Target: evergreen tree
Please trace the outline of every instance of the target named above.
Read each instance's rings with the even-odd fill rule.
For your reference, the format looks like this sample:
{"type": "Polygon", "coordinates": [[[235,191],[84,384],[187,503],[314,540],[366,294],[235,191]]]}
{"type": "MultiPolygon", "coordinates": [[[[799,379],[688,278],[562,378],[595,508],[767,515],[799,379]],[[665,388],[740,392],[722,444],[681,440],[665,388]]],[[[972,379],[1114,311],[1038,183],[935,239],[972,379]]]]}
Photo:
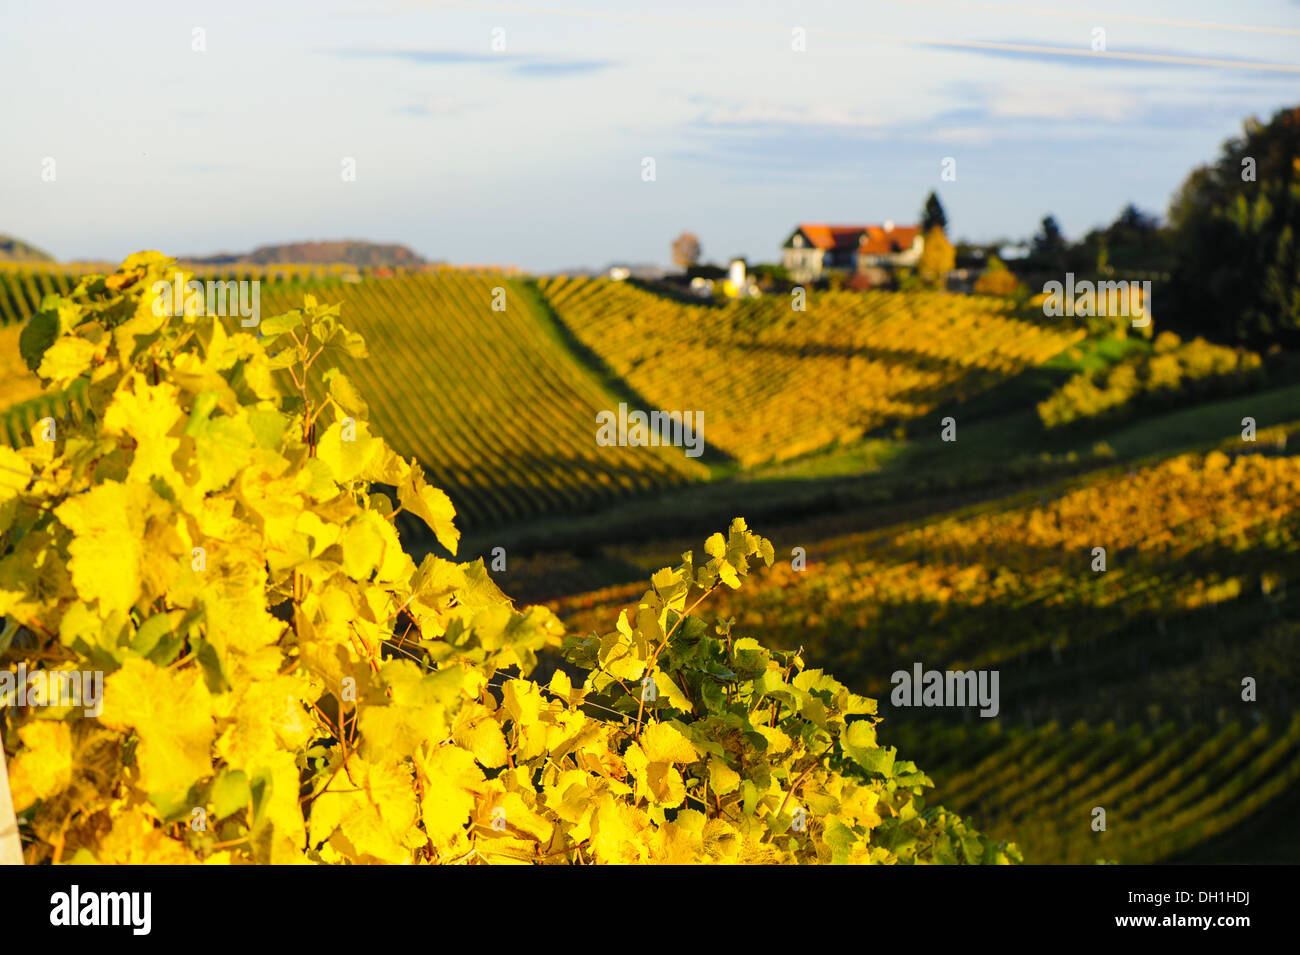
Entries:
{"type": "Polygon", "coordinates": [[[931,229],[936,226],[942,229],[947,227],[947,217],[942,205],[935,192],[931,191],[926,199],[921,218],[921,229],[923,234],[928,234],[931,229]]]}
{"type": "Polygon", "coordinates": [[[1051,270],[1060,270],[1064,268],[1068,245],[1054,216],[1049,214],[1041,222],[1039,231],[1031,240],[1030,258],[1036,268],[1051,270]]]}

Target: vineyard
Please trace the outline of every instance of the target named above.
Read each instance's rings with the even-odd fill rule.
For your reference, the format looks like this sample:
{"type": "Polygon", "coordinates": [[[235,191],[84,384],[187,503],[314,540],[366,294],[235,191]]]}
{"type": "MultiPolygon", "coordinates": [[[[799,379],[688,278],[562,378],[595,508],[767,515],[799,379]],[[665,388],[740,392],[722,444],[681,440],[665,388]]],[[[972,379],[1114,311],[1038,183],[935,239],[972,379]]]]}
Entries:
{"type": "Polygon", "coordinates": [[[57,267],[43,268],[0,266],[0,326],[21,325],[40,305],[44,297],[49,294],[66,295],[76,286],[78,278],[77,272],[57,267]]]}
{"type": "Polygon", "coordinates": [[[420,520],[452,555],[460,540],[451,501],[371,429],[363,405],[331,361],[340,354],[363,360],[366,342],[309,293],[295,310],[262,321],[256,335],[222,317],[159,313],[151,288],[170,263],[155,253],[141,253],[111,275],[86,278],[58,316],[38,315],[40,374],[54,388],[91,376],[89,411],[49,440],[0,453],[0,607],[5,616],[0,662],[5,697],[0,734],[7,771],[5,850],[31,864],[877,863],[1008,864],[1021,860],[1014,844],[992,841],[923,797],[933,780],[875,736],[877,705],[794,653],[773,651],[700,606],[774,561],[773,546],[739,519],[654,575],[632,618],[611,619],[604,637],[568,634],[545,607],[517,610],[477,562],[457,563],[429,553],[416,565],[394,524],[399,509],[420,520]],[[531,678],[542,653],[560,653],[568,667],[544,682],[531,678]],[[97,676],[102,692],[65,697],[61,688],[97,676]]]}
{"type": "MultiPolygon", "coordinates": [[[[1286,583],[1300,563],[1300,458],[1294,454],[1295,423],[1269,429],[1262,418],[1257,442],[1229,441],[1115,466],[1113,453],[994,471],[970,442],[961,451],[995,481],[990,500],[958,508],[943,501],[954,471],[898,474],[885,499],[906,506],[909,492],[939,495],[907,522],[808,533],[776,523],[772,566],[754,570],[743,589],[709,588],[710,604],[726,626],[761,635],[784,665],[832,670],[853,691],[880,699],[881,741],[915,757],[929,777],[898,763],[898,782],[922,804],[920,780],[934,779],[944,811],[928,810],[927,851],[941,861],[1118,862],[1158,862],[1197,850],[1282,802],[1300,784],[1300,721],[1291,718],[1287,694],[1300,692],[1300,633],[1286,583]],[[1005,708],[997,720],[890,706],[891,675],[922,660],[927,668],[1000,670],[1005,708]],[[1241,674],[1276,675],[1257,711],[1242,710],[1241,674]],[[1088,828],[1094,807],[1109,814],[1105,832],[1088,828]]],[[[860,436],[1011,385],[1054,359],[1062,369],[1099,365],[1038,392],[1067,418],[1095,416],[1084,385],[1106,385],[1126,420],[1158,400],[1221,386],[1220,377],[1259,372],[1258,357],[1165,336],[1153,348],[1103,342],[1075,325],[1027,320],[1002,300],[933,294],[814,292],[804,313],[779,296],[709,307],[660,296],[630,283],[450,271],[358,276],[312,267],[277,267],[251,271],[203,270],[200,275],[260,280],[262,317],[325,315],[302,298],[337,305],[339,319],[367,345],[330,354],[355,391],[313,377],[303,400],[345,407],[448,492],[459,528],[495,533],[532,519],[599,511],[664,491],[697,492],[720,476],[673,448],[598,446],[595,413],[640,398],[644,407],[703,411],[708,444],[745,466],[853,445],[860,436]]],[[[49,415],[64,433],[94,426],[107,399],[76,375],[43,384],[17,354],[22,326],[51,293],[97,309],[96,298],[58,269],[0,269],[0,440],[18,449],[17,469],[34,467],[33,428],[49,415]]],[[[573,637],[526,637],[562,682],[543,690],[571,719],[637,715],[609,648],[629,639],[618,619],[649,626],[640,610],[666,578],[620,585],[549,601],[573,637]],[[574,666],[594,674],[580,698],[561,687],[574,666]]],[[[726,855],[706,839],[689,850],[651,841],[625,857],[620,841],[558,816],[510,845],[452,839],[422,852],[498,862],[574,846],[595,861],[653,861],[726,855]]],[[[649,541],[653,562],[632,543],[594,557],[556,551],[511,556],[511,567],[542,567],[536,579],[604,580],[610,563],[656,572],[675,545],[649,541]]],[[[399,861],[416,834],[392,829],[365,851],[337,838],[314,861],[399,861]]],[[[410,490],[392,520],[403,540],[443,539],[424,525],[443,511],[410,490]]],[[[706,682],[668,689],[669,722],[703,704],[706,682]]],[[[125,832],[85,836],[102,858],[130,858],[125,832]]],[[[50,738],[26,726],[22,743],[80,751],[92,738],[50,738]]],[[[716,771],[707,763],[692,777],[683,747],[678,772],[688,797],[716,771]]],[[[797,862],[842,858],[830,843],[791,846],[797,862]]],[[[524,710],[497,709],[492,724],[526,734],[524,710]]],[[[465,578],[477,601],[497,588],[478,570],[465,578]]],[[[653,777],[639,784],[656,801],[677,799],[653,777]]],[[[18,761],[17,783],[30,788],[34,763],[18,761]]],[[[481,741],[464,726],[458,739],[479,757],[481,741]]],[[[745,862],[771,858],[757,843],[742,850],[745,862]]],[[[382,669],[390,688],[405,684],[389,660],[382,669]]],[[[729,672],[741,659],[729,641],[721,664],[729,672]]],[[[963,414],[963,434],[979,434],[979,416],[963,414]]],[[[496,792],[474,812],[490,812],[507,794],[496,792]]],[[[209,842],[188,840],[186,852],[205,856],[209,842]]],[[[744,494],[745,481],[722,482],[725,493],[744,494]]],[[[1043,433],[1032,403],[1023,414],[1043,433]]]]}
{"type": "Polygon", "coordinates": [[[1141,402],[1152,408],[1202,398],[1208,394],[1226,394],[1258,387],[1265,377],[1260,356],[1256,353],[1209,344],[1200,338],[1184,344],[1172,332],[1163,332],[1156,337],[1152,352],[1132,357],[1103,372],[1085,372],[1074,376],[1038,406],[1038,414],[1045,427],[1054,428],[1085,420],[1115,420],[1133,416],[1141,402]]]}
{"type": "MultiPolygon", "coordinates": [[[[1263,454],[1214,454],[1184,455],[1138,471],[1086,479],[1052,499],[985,508],[982,513],[948,517],[913,528],[814,542],[778,539],[778,545],[808,547],[807,570],[794,570],[789,560],[777,564],[754,589],[727,607],[742,623],[761,621],[782,645],[806,648],[818,658],[837,661],[838,668],[873,693],[885,692],[891,672],[917,659],[953,667],[992,667],[1030,653],[1084,646],[1090,651],[1136,624],[1261,592],[1261,581],[1283,580],[1300,559],[1300,457],[1263,454]],[[1106,547],[1106,571],[1093,571],[1094,547],[1106,547]]],[[[559,603],[582,626],[582,607],[618,603],[624,591],[614,588],[559,603]]]]}
{"type": "MultiPolygon", "coordinates": [[[[501,523],[544,512],[580,509],[704,476],[705,469],[673,449],[598,447],[594,440],[596,412],[618,404],[549,332],[527,288],[505,277],[446,271],[353,283],[339,281],[271,282],[261,287],[261,309],[267,315],[300,306],[305,290],[341,305],[343,316],[369,342],[370,358],[340,361],[369,405],[376,425],[392,436],[396,449],[423,462],[432,478],[451,492],[466,527],[501,523]],[[493,289],[505,289],[504,311],[492,310],[493,289]]],[[[49,414],[58,418],[80,407],[78,396],[59,393],[33,398],[40,385],[17,357],[15,329],[4,328],[5,361],[16,366],[4,389],[10,404],[0,436],[13,444],[25,439],[34,423],[49,414]]]]}
{"type": "Polygon", "coordinates": [[[1014,306],[1003,300],[931,294],[855,293],[809,293],[806,312],[793,310],[792,301],[780,296],[735,302],[724,307],[685,304],[629,285],[605,280],[557,278],[538,283],[548,302],[565,326],[654,407],[703,411],[706,441],[745,464],[799,456],[834,442],[849,442],[882,426],[922,415],[945,403],[965,399],[1055,355],[1087,336],[1077,325],[1036,323],[1017,317],[1014,306]]]}
{"type": "Polygon", "coordinates": [[[1101,858],[1127,864],[1152,864],[1189,851],[1251,817],[1300,782],[1300,716],[1261,723],[1234,721],[1221,725],[1134,724],[1127,726],[1077,724],[1067,728],[1051,723],[1032,730],[959,728],[938,732],[905,726],[896,736],[909,752],[923,751],[939,785],[936,798],[994,834],[1013,831],[1028,861],[1087,865],[1101,858]],[[1107,829],[1094,832],[1090,827],[1094,808],[1105,809],[1107,829]]]}
{"type": "MultiPolygon", "coordinates": [[[[539,512],[571,510],[704,476],[705,470],[673,449],[598,447],[594,440],[596,412],[618,405],[546,329],[525,286],[501,276],[444,272],[351,284],[309,286],[321,299],[340,303],[348,322],[368,343],[370,358],[340,362],[368,402],[376,427],[391,435],[398,452],[421,460],[436,483],[449,489],[466,525],[501,523],[539,512]],[[505,289],[504,311],[492,310],[494,288],[505,289]]],[[[300,287],[266,286],[262,306],[269,313],[285,310],[303,295],[300,287]]]]}
{"type": "MultiPolygon", "coordinates": [[[[1130,472],[1101,473],[1058,487],[904,528],[814,541],[774,534],[778,554],[806,546],[806,570],[779,559],[746,593],[727,597],[719,606],[743,626],[763,625],[776,644],[830,663],[863,691],[887,698],[893,673],[922,660],[927,668],[1001,670],[1003,698],[1017,702],[992,728],[951,725],[961,715],[884,707],[883,739],[899,740],[926,765],[942,767],[942,800],[996,835],[1014,831],[1030,862],[1153,861],[1193,848],[1251,815],[1300,780],[1300,722],[1289,721],[1286,699],[1300,687],[1294,603],[1287,603],[1285,582],[1300,562],[1300,458],[1277,453],[1272,443],[1250,452],[1181,454],[1130,472]],[[1277,674],[1268,691],[1270,720],[1242,723],[1241,676],[1277,674]],[[1087,813],[1098,804],[1114,815],[1106,833],[1091,832],[1087,813]],[[1154,738],[1147,724],[1155,712],[1177,719],[1179,728],[1154,738]],[[1086,724],[1063,730],[1059,714],[1075,712],[1086,724]]],[[[556,601],[553,606],[570,625],[582,630],[629,598],[628,588],[617,587],[556,601]]]]}

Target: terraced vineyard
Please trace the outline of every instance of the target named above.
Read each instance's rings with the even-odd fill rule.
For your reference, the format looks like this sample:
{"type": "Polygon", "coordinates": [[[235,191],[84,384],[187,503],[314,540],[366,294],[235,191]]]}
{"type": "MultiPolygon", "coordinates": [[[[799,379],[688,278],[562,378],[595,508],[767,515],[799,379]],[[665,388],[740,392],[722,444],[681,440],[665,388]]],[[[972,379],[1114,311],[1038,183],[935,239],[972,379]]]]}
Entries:
{"type": "Polygon", "coordinates": [[[790,300],[779,296],[739,301],[720,307],[686,304],[622,283],[602,279],[552,278],[538,284],[560,321],[654,408],[703,411],[705,440],[746,464],[798,456],[838,440],[847,442],[883,425],[928,413],[943,403],[973,395],[1030,366],[1045,361],[1086,336],[1082,327],[1063,323],[1054,327],[1017,319],[1012,306],[998,299],[940,294],[903,295],[886,292],[809,294],[806,311],[793,311],[790,300]]]}
{"type": "Polygon", "coordinates": [[[927,772],[938,783],[932,797],[997,838],[1013,832],[1027,862],[1087,864],[1102,859],[1128,864],[1147,864],[1174,857],[1206,842],[1246,820],[1300,782],[1300,714],[1289,720],[1182,726],[1170,722],[1154,727],[1141,724],[1061,727],[1053,723],[1034,729],[956,728],[940,732],[905,725],[890,736],[907,753],[925,755],[927,772]],[[1105,809],[1105,831],[1093,831],[1094,808],[1105,809]]]}
{"type": "MultiPolygon", "coordinates": [[[[888,693],[890,674],[918,659],[937,667],[993,667],[1035,652],[1092,654],[1108,639],[1137,627],[1160,628],[1161,620],[1243,598],[1267,602],[1300,562],[1300,456],[1185,454],[1131,473],[1109,473],[1071,483],[1053,499],[1043,495],[996,504],[899,531],[874,532],[818,542],[773,537],[779,553],[800,545],[808,551],[806,571],[780,561],[742,596],[720,595],[719,608],[787,647],[805,646],[816,660],[830,661],[871,696],[888,693]],[[1107,548],[1106,572],[1092,571],[1092,547],[1107,548]]],[[[584,629],[589,620],[610,618],[602,606],[617,605],[636,594],[620,587],[558,602],[584,629]]]]}
{"type": "Polygon", "coordinates": [[[0,326],[22,324],[38,307],[46,294],[67,294],[78,283],[75,271],[58,267],[9,266],[0,266],[0,326]]]}
{"type": "MultiPolygon", "coordinates": [[[[307,280],[308,273],[287,273],[297,280],[260,286],[263,317],[300,307],[306,291],[326,303],[340,303],[346,324],[365,337],[372,357],[341,361],[368,403],[373,421],[401,453],[419,458],[432,479],[451,494],[463,527],[506,522],[541,513],[579,510],[622,497],[703,477],[707,469],[672,448],[599,447],[595,442],[596,412],[618,406],[596,378],[567,352],[529,288],[502,276],[447,271],[364,281],[307,280]],[[505,289],[505,311],[491,310],[494,288],[505,289]]],[[[5,375],[0,438],[12,444],[29,440],[30,427],[46,415],[60,417],[77,407],[75,397],[41,394],[38,380],[23,366],[17,350],[18,325],[0,329],[5,375]]],[[[35,308],[30,289],[44,290],[37,277],[11,281],[10,292],[25,294],[21,308],[35,308]]]]}
{"type": "Polygon", "coordinates": [[[353,283],[335,282],[262,286],[263,316],[298,307],[306,290],[325,303],[341,302],[345,323],[366,338],[371,358],[341,362],[367,401],[373,422],[401,453],[419,458],[433,481],[451,494],[464,527],[503,522],[544,512],[572,510],[702,476],[707,472],[676,449],[600,447],[595,443],[596,411],[616,407],[616,401],[560,344],[526,287],[502,276],[448,271],[353,283]],[[505,311],[492,311],[493,288],[505,289],[505,311]]]}
{"type": "MultiPolygon", "coordinates": [[[[1277,452],[1281,429],[1255,445],[1177,456],[1131,472],[1096,473],[1051,490],[984,505],[918,525],[812,542],[773,534],[778,555],[806,547],[805,571],[780,561],[744,594],[715,594],[719,614],[736,617],[738,636],[760,631],[785,648],[803,647],[810,664],[842,672],[851,687],[881,700],[882,738],[901,746],[943,784],[936,798],[994,834],[1015,832],[1030,862],[1155,861],[1189,850],[1234,826],[1300,782],[1300,726],[1289,703],[1300,691],[1300,602],[1285,591],[1300,562],[1300,457],[1277,452]],[[931,670],[997,669],[1002,710],[996,721],[980,719],[972,710],[896,708],[890,701],[893,673],[918,663],[931,670]],[[1243,702],[1241,680],[1248,675],[1259,679],[1259,703],[1243,702]],[[1108,810],[1108,831],[1094,834],[1089,813],[1095,805],[1108,810]],[[1094,571],[1092,548],[1106,547],[1106,571],[1094,571]],[[1087,720],[1064,730],[1064,720],[1087,720]]],[[[639,595],[634,589],[615,587],[553,603],[572,629],[589,632],[639,595]]]]}
{"type": "Polygon", "coordinates": [[[51,268],[0,267],[0,443],[15,444],[28,440],[31,429],[37,422],[48,416],[59,418],[80,407],[76,397],[45,393],[39,378],[27,368],[21,357],[18,344],[23,325],[47,294],[68,294],[77,283],[75,272],[51,268]]]}

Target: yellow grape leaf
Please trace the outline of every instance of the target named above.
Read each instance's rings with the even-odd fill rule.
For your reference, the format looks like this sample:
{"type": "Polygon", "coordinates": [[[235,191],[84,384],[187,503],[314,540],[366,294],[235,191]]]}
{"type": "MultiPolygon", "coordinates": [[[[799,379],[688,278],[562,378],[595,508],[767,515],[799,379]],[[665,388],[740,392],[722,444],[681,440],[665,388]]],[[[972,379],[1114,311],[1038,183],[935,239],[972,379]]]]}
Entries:
{"type": "Polygon", "coordinates": [[[882,819],[877,810],[880,794],[870,787],[860,785],[851,787],[841,800],[839,811],[839,815],[849,821],[850,824],[871,829],[881,824],[882,819]]]}
{"type": "Polygon", "coordinates": [[[296,864],[302,862],[300,854],[306,838],[306,823],[299,795],[300,777],[294,751],[288,750],[269,754],[260,754],[250,766],[258,771],[269,772],[271,781],[271,792],[264,809],[263,824],[269,824],[274,836],[268,847],[268,861],[275,865],[282,856],[290,856],[287,860],[296,864]]]}
{"type": "Polygon", "coordinates": [[[649,653],[646,641],[632,631],[627,621],[625,611],[621,611],[617,623],[618,630],[601,636],[598,659],[601,669],[618,679],[625,680],[637,680],[641,678],[645,669],[646,658],[649,653]]]}
{"type": "Polygon", "coordinates": [[[114,817],[112,828],[99,843],[94,853],[95,860],[104,865],[181,865],[198,864],[198,859],[181,840],[172,838],[158,826],[142,807],[135,806],[114,817]]]}
{"type": "Polygon", "coordinates": [[[212,773],[211,748],[215,734],[210,695],[199,669],[169,670],[137,657],[128,657],[121,669],[109,676],[106,682],[104,708],[99,720],[104,726],[121,731],[133,731],[140,741],[136,754],[140,772],[140,784],[147,793],[181,793],[212,773]]]}
{"type": "Polygon", "coordinates": [[[177,400],[178,388],[167,382],[151,386],[142,374],[132,376],[133,391],[118,389],[104,417],[104,430],[107,434],[132,437],[136,444],[128,477],[141,481],[156,475],[178,485],[180,479],[172,463],[172,456],[179,447],[180,438],[168,435],[185,416],[177,400]]]}
{"type": "Polygon", "coordinates": [[[30,480],[32,469],[29,463],[20,455],[8,447],[0,446],[0,506],[19,497],[30,480]]]}
{"type": "Polygon", "coordinates": [[[373,461],[382,455],[384,443],[372,436],[365,422],[352,419],[342,419],[331,424],[317,442],[316,456],[328,466],[339,483],[346,484],[356,479],[371,466],[373,461]]]}
{"type": "Polygon", "coordinates": [[[450,499],[442,490],[433,487],[425,481],[422,470],[412,462],[409,477],[398,488],[399,503],[403,508],[421,518],[434,533],[440,544],[454,555],[458,546],[460,535],[453,522],[455,511],[450,499]]]}
{"type": "Polygon", "coordinates": [[[528,725],[537,723],[544,702],[539,687],[533,681],[513,679],[506,682],[503,689],[503,704],[508,714],[517,724],[528,725]]]}
{"type": "Polygon", "coordinates": [[[387,685],[389,696],[381,706],[373,703],[361,707],[360,723],[363,752],[368,759],[398,761],[416,754],[428,743],[436,745],[450,733],[445,699],[459,696],[454,673],[422,674],[417,665],[410,660],[391,660],[383,665],[381,675],[387,685]]]}
{"type": "Polygon", "coordinates": [[[114,291],[119,291],[129,287],[145,275],[145,268],[150,262],[142,258],[151,253],[137,253],[126,260],[116,273],[104,277],[104,287],[114,291]]]}
{"type": "Polygon", "coordinates": [[[661,806],[671,808],[681,805],[686,795],[683,777],[674,764],[694,762],[698,758],[695,748],[673,722],[651,723],[643,731],[638,745],[630,746],[624,755],[629,769],[637,779],[639,791],[661,806]]]}
{"type": "Polygon", "coordinates": [[[241,410],[236,416],[223,415],[207,420],[194,429],[193,440],[201,488],[204,492],[224,488],[249,463],[256,440],[246,412],[241,410]]]}
{"type": "MultiPolygon", "coordinates": [[[[509,839],[530,838],[544,844],[550,841],[554,827],[550,821],[535,812],[518,791],[498,792],[493,793],[479,808],[477,819],[481,839],[492,840],[498,833],[507,834],[509,839]],[[496,826],[491,825],[494,819],[498,821],[496,826]]],[[[536,852],[537,846],[519,846],[529,857],[536,852]]],[[[481,849],[486,853],[491,852],[490,845],[481,849]]]]}
{"type": "Polygon", "coordinates": [[[372,459],[360,476],[363,480],[385,484],[397,487],[408,480],[411,469],[410,465],[381,440],[382,448],[372,459]]]}
{"type": "Polygon", "coordinates": [[[68,548],[71,558],[68,564],[74,584],[82,597],[88,601],[97,599],[101,614],[129,611],[139,597],[141,580],[139,568],[143,527],[139,527],[143,499],[152,494],[148,488],[134,483],[131,487],[115,481],[107,481],[70,498],[53,511],[59,520],[73,532],[74,537],[68,548]]]}
{"type": "Polygon", "coordinates": [[[66,789],[72,783],[73,752],[70,724],[48,720],[36,720],[21,727],[17,732],[23,747],[10,766],[10,788],[14,809],[20,813],[37,801],[46,799],[66,789]]]}
{"type": "Polygon", "coordinates": [[[383,561],[386,543],[380,528],[374,522],[363,517],[353,521],[344,530],[340,541],[343,558],[342,564],[344,573],[355,580],[362,581],[368,580],[383,561]]]}
{"type": "Polygon", "coordinates": [[[399,582],[404,585],[417,572],[414,563],[404,550],[394,525],[372,510],[366,510],[364,519],[377,531],[384,542],[383,557],[376,571],[376,582],[399,582]]]}
{"type": "Polygon", "coordinates": [[[591,827],[590,845],[596,861],[603,864],[642,864],[648,861],[648,849],[641,834],[652,826],[647,816],[638,809],[606,793],[601,799],[593,816],[591,827]]]}
{"type": "Polygon", "coordinates": [[[640,737],[640,744],[650,762],[679,763],[692,763],[699,757],[694,746],[681,731],[680,725],[674,721],[646,725],[640,737]]]}
{"type": "Polygon", "coordinates": [[[433,845],[440,851],[447,851],[459,845],[465,834],[465,828],[475,807],[477,797],[485,791],[485,779],[472,754],[457,746],[443,746],[433,749],[427,756],[415,758],[417,772],[424,782],[421,803],[421,814],[425,829],[433,845]]]}
{"type": "Polygon", "coordinates": [[[345,414],[356,416],[364,416],[369,412],[365,401],[354,384],[342,371],[336,367],[329,369],[323,374],[322,378],[329,388],[330,395],[345,414]]]}
{"type": "Polygon", "coordinates": [[[410,768],[406,766],[387,766],[370,763],[354,753],[345,766],[334,775],[326,789],[313,803],[309,823],[310,840],[314,844],[328,838],[335,849],[354,862],[399,864],[411,860],[413,850],[404,843],[416,820],[418,809],[410,768]]]}
{"type": "Polygon", "coordinates": [[[697,810],[687,809],[678,812],[673,821],[662,823],[656,831],[653,849],[655,864],[676,865],[688,865],[702,862],[704,853],[703,834],[707,819],[705,815],[697,810]]]}
{"type": "Polygon", "coordinates": [[[692,709],[692,704],[679,687],[664,671],[656,667],[652,673],[652,677],[659,692],[671,707],[686,713],[690,713],[692,709]]]}
{"type": "Polygon", "coordinates": [[[453,728],[453,737],[456,743],[471,752],[481,765],[487,768],[497,768],[507,763],[507,747],[501,727],[493,717],[492,712],[480,704],[473,704],[463,708],[457,716],[453,728]]]}
{"type": "Polygon", "coordinates": [[[708,768],[710,788],[718,794],[723,795],[736,791],[739,787],[741,779],[739,773],[726,764],[722,759],[714,757],[709,760],[708,768]]]}
{"type": "Polygon", "coordinates": [[[685,801],[686,791],[683,777],[676,767],[663,763],[652,763],[647,766],[642,779],[646,789],[655,803],[665,808],[674,808],[679,806],[685,801]]]}
{"type": "Polygon", "coordinates": [[[303,748],[314,736],[316,728],[304,702],[309,696],[309,686],[303,676],[292,674],[243,684],[228,703],[233,722],[223,731],[217,750],[232,768],[245,770],[251,776],[251,770],[260,764],[272,762],[272,757],[303,748]]]}
{"type": "Polygon", "coordinates": [[[503,705],[513,722],[517,749],[517,759],[528,760],[540,755],[547,750],[549,726],[541,721],[541,713],[544,703],[539,686],[531,681],[515,679],[507,681],[503,690],[503,705]]]}
{"type": "Polygon", "coordinates": [[[42,378],[56,382],[63,382],[80,376],[91,364],[94,359],[96,350],[95,345],[86,339],[75,335],[66,335],[56,340],[52,346],[44,352],[37,374],[42,378]]]}

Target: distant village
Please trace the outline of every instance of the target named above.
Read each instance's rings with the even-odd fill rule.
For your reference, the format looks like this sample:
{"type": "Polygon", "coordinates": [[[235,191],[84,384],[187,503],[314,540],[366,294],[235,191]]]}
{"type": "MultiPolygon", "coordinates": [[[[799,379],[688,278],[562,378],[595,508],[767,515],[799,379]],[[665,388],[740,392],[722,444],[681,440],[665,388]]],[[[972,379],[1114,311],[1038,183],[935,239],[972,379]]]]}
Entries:
{"type": "Polygon", "coordinates": [[[903,224],[888,220],[877,223],[839,224],[815,222],[798,222],[774,248],[773,261],[756,264],[736,256],[723,263],[703,262],[701,242],[693,232],[683,232],[671,244],[675,269],[615,262],[602,273],[617,281],[641,281],[664,290],[703,299],[731,299],[783,293],[796,286],[833,290],[924,289],[1012,296],[1068,270],[1095,277],[1151,278],[1168,268],[1168,249],[1157,219],[1128,205],[1111,225],[1093,230],[1073,244],[1065,239],[1052,216],[1046,216],[1030,240],[983,243],[951,242],[947,235],[947,217],[937,196],[933,192],[926,198],[920,222],[903,224]]]}

